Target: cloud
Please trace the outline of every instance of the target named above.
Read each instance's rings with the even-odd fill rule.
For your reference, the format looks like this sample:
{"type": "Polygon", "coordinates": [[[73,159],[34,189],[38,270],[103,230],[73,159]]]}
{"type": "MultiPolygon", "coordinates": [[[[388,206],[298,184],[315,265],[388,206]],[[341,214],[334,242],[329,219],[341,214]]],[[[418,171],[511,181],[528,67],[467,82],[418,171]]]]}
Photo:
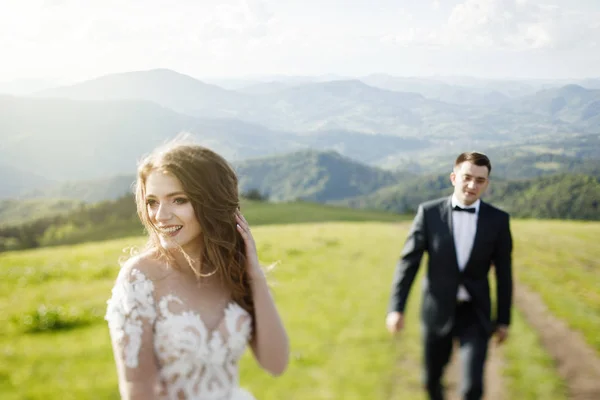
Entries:
{"type": "Polygon", "coordinates": [[[409,27],[386,37],[393,37],[396,43],[408,46],[419,46],[472,49],[492,49],[515,50],[550,49],[556,50],[598,46],[600,39],[600,13],[588,13],[561,8],[557,6],[538,4],[528,0],[466,0],[453,8],[446,22],[439,27],[427,29],[417,29],[409,27]]]}
{"type": "Polygon", "coordinates": [[[444,35],[450,43],[461,44],[476,47],[490,47],[514,49],[519,50],[523,49],[568,48],[572,46],[584,46],[590,44],[590,39],[600,33],[598,29],[598,15],[594,16],[581,12],[562,9],[556,6],[536,4],[526,0],[467,0],[453,9],[446,25],[444,35]]]}
{"type": "Polygon", "coordinates": [[[275,19],[263,0],[198,1],[180,0],[175,7],[172,2],[164,0],[145,1],[139,0],[130,0],[126,2],[115,0],[89,0],[84,3],[73,0],[22,0],[23,3],[9,7],[0,16],[0,33],[11,34],[13,40],[32,40],[50,43],[59,39],[71,42],[90,39],[95,43],[106,41],[114,45],[116,40],[122,43],[132,40],[137,41],[163,41],[187,39],[192,38],[205,40],[231,38],[235,37],[244,38],[267,36],[275,19]]]}
{"type": "Polygon", "coordinates": [[[221,4],[217,5],[211,14],[201,22],[202,28],[200,34],[201,38],[214,39],[237,37],[247,38],[252,37],[261,37],[266,36],[269,32],[269,27],[275,20],[273,15],[268,10],[264,2],[257,0],[243,0],[236,4],[221,4]]]}
{"type": "Polygon", "coordinates": [[[204,55],[239,51],[244,47],[271,34],[276,20],[263,0],[236,0],[204,1],[179,0],[176,7],[168,0],[131,0],[124,2],[117,0],[89,0],[84,3],[77,0],[22,0],[0,13],[0,47],[11,65],[4,65],[3,69],[8,72],[17,71],[22,66],[33,69],[42,62],[48,66],[77,68],[85,64],[99,63],[116,65],[122,62],[128,69],[165,62],[175,59],[191,59],[193,54],[204,51],[204,55]]]}
{"type": "MultiPolygon", "coordinates": [[[[402,6],[387,0],[388,7],[374,8],[364,0],[354,3],[355,8],[341,11],[338,0],[328,2],[305,1],[294,4],[273,0],[179,0],[175,6],[172,0],[27,0],[10,1],[0,14],[0,47],[3,61],[0,67],[0,75],[17,76],[77,75],[83,78],[111,72],[161,67],[173,68],[187,73],[212,75],[281,70],[293,73],[305,73],[321,71],[377,70],[385,66],[397,71],[407,67],[406,60],[420,59],[432,68],[449,68],[450,61],[469,66],[486,55],[496,57],[493,66],[512,50],[541,50],[573,49],[589,58],[600,52],[590,49],[600,38],[600,16],[592,12],[584,13],[568,8],[535,4],[533,0],[462,0],[453,8],[440,0],[428,0],[423,7],[402,6]]],[[[526,54],[557,54],[551,51],[522,51],[519,56],[526,54]]],[[[568,68],[552,61],[552,70],[568,68]]],[[[487,72],[487,66],[479,68],[487,72]]]]}

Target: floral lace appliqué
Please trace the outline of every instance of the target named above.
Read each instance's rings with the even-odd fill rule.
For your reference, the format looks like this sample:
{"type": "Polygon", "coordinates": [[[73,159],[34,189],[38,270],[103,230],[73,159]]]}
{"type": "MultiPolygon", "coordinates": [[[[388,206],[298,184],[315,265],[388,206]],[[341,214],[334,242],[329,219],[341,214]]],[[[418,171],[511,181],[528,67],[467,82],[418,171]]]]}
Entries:
{"type": "Polygon", "coordinates": [[[237,364],[245,349],[250,332],[250,321],[247,312],[234,302],[229,303],[224,312],[224,316],[213,330],[208,329],[199,314],[191,311],[176,313],[169,311],[169,303],[183,304],[176,296],[166,295],[159,302],[159,317],[156,323],[155,342],[155,351],[162,367],[160,374],[168,388],[169,396],[175,398],[183,394],[185,398],[195,398],[200,395],[202,399],[226,399],[238,387],[238,369],[237,364]]]}
{"type": "Polygon", "coordinates": [[[118,278],[109,301],[105,318],[108,322],[111,333],[115,340],[123,346],[125,365],[130,368],[143,368],[139,363],[142,333],[147,329],[152,329],[153,347],[145,347],[143,351],[151,350],[157,363],[164,398],[172,399],[177,398],[211,400],[253,398],[238,386],[238,363],[246,348],[251,331],[251,317],[243,308],[233,301],[227,305],[221,318],[213,329],[209,329],[198,313],[190,309],[175,295],[167,294],[155,300],[153,283],[138,270],[133,269],[128,277],[122,276],[118,278]]]}
{"type": "Polygon", "coordinates": [[[145,319],[152,324],[156,318],[153,294],[153,283],[149,280],[138,270],[132,270],[130,277],[120,274],[112,291],[112,296],[107,302],[107,311],[104,319],[108,322],[110,332],[119,343],[125,343],[124,350],[125,365],[130,368],[134,368],[138,366],[143,328],[143,320],[145,319]]]}

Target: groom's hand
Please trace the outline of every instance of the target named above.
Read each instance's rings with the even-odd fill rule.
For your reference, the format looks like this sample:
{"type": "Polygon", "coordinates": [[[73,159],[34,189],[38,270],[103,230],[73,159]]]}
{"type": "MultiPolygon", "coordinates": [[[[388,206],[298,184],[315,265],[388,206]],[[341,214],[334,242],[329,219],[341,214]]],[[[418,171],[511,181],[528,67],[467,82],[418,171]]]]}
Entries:
{"type": "Polygon", "coordinates": [[[495,336],[496,334],[496,340],[497,344],[501,344],[507,340],[508,336],[508,326],[504,325],[499,325],[496,329],[495,336]]]}
{"type": "Polygon", "coordinates": [[[403,329],[404,323],[403,314],[399,312],[389,312],[386,319],[386,324],[387,328],[390,333],[394,334],[398,332],[403,329]]]}

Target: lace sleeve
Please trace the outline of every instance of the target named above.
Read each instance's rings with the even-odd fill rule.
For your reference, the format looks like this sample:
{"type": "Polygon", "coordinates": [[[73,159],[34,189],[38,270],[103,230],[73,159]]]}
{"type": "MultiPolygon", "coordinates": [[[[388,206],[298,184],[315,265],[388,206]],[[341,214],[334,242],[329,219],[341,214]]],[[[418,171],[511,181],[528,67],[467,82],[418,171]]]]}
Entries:
{"type": "Polygon", "coordinates": [[[117,369],[119,389],[123,399],[153,399],[157,392],[157,368],[153,348],[153,327],[156,316],[155,302],[153,295],[154,285],[139,269],[123,267],[112,290],[112,296],[107,302],[107,309],[105,319],[108,323],[110,336],[117,369]]]}

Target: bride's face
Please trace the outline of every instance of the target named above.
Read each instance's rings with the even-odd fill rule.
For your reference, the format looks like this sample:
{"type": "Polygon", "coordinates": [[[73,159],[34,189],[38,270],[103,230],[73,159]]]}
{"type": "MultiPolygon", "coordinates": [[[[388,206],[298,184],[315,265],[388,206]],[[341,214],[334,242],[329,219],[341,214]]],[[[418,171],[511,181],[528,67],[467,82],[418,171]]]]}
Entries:
{"type": "Polygon", "coordinates": [[[193,207],[180,182],[176,177],[166,172],[154,170],[148,176],[145,183],[146,205],[149,218],[156,229],[160,239],[161,246],[167,250],[175,249],[180,247],[188,254],[195,254],[200,247],[200,240],[201,228],[193,207]]]}

